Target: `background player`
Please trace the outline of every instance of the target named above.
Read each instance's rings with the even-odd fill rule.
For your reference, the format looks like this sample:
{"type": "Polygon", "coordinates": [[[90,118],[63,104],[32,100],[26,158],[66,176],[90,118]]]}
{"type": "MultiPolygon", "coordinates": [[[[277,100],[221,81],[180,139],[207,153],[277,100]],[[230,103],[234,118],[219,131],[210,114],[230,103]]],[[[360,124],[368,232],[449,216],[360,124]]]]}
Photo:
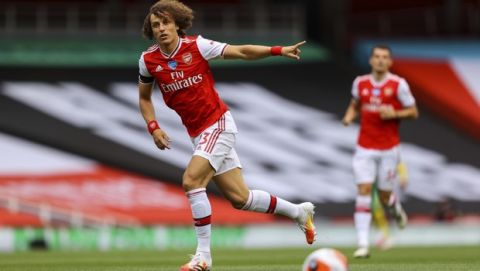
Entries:
{"type": "Polygon", "coordinates": [[[272,47],[253,45],[230,45],[206,39],[200,36],[185,36],[185,30],[191,26],[193,18],[192,9],[175,0],[162,0],[153,5],[145,19],[143,30],[144,36],[157,42],[141,55],[139,62],[139,79],[140,109],[156,145],[161,150],[170,149],[170,139],[166,132],[160,128],[156,121],[154,109],[151,98],[153,82],[157,82],[166,104],[179,114],[192,140],[194,152],[183,176],[183,186],[191,205],[198,245],[196,253],[188,264],[183,265],[180,270],[210,270],[212,263],[210,251],[211,219],[211,208],[206,192],[206,187],[212,177],[218,187],[235,208],[250,211],[280,214],[295,220],[304,232],[308,243],[313,243],[315,236],[315,229],[313,223],[314,205],[308,202],[297,205],[259,190],[249,190],[243,180],[240,163],[234,147],[237,130],[234,120],[226,105],[219,97],[214,88],[214,80],[208,64],[209,59],[238,59],[253,60],[271,56],[283,56],[298,60],[300,56],[300,47],[304,42],[284,47],[276,46],[272,47]]]}
{"type": "Polygon", "coordinates": [[[359,76],[354,80],[352,88],[352,98],[342,121],[344,125],[349,125],[360,113],[360,131],[353,161],[354,174],[358,189],[358,194],[356,200],[354,218],[358,241],[358,248],[354,253],[354,257],[361,258],[369,257],[369,230],[372,217],[370,209],[372,199],[371,194],[373,181],[378,180],[379,197],[382,203],[396,219],[401,228],[406,227],[407,217],[399,201],[391,192],[397,179],[397,166],[399,162],[399,153],[398,147],[400,140],[398,131],[400,120],[405,119],[414,119],[418,117],[418,112],[415,102],[408,85],[404,79],[389,72],[389,68],[393,64],[390,47],[379,45],[372,48],[369,64],[372,70],[371,74],[359,76]]]}

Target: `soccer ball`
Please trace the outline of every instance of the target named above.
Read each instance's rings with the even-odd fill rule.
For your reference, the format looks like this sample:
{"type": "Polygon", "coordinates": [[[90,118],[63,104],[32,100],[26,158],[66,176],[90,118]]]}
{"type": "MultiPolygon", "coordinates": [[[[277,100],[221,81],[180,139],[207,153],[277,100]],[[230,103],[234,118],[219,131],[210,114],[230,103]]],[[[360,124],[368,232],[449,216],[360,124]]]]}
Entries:
{"type": "Polygon", "coordinates": [[[334,249],[328,248],[323,248],[315,251],[310,254],[306,259],[303,265],[302,271],[348,271],[348,267],[347,258],[340,252],[334,249]]]}

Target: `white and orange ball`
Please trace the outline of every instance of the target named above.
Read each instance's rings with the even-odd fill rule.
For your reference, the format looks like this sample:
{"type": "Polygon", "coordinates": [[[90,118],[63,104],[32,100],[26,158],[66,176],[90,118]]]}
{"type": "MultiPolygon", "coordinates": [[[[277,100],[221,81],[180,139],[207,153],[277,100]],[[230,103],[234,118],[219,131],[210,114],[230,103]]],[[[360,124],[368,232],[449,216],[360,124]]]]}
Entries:
{"type": "Polygon", "coordinates": [[[306,259],[303,265],[302,271],[348,271],[348,264],[347,259],[342,253],[337,250],[330,248],[323,248],[315,251],[310,254],[306,259]]]}

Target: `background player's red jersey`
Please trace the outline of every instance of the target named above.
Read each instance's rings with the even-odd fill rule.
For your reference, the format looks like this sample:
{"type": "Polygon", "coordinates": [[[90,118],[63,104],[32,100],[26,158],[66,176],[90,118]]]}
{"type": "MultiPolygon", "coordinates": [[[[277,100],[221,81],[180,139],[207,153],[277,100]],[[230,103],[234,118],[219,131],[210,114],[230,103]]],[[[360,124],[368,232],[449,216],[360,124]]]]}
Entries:
{"type": "Polygon", "coordinates": [[[365,148],[382,150],[392,148],[400,143],[399,133],[398,130],[400,121],[396,119],[392,120],[381,120],[379,110],[382,107],[392,107],[396,110],[415,105],[415,100],[410,91],[408,84],[404,79],[393,74],[389,73],[382,82],[376,82],[371,74],[357,77],[354,81],[352,89],[352,95],[360,104],[360,112],[361,116],[360,125],[360,131],[358,139],[358,145],[365,148]]]}
{"type": "Polygon", "coordinates": [[[199,37],[188,37],[180,38],[176,48],[170,55],[166,54],[156,45],[152,46],[141,55],[139,62],[140,75],[146,77],[153,77],[156,81],[161,91],[166,105],[174,110],[178,113],[187,129],[190,136],[195,137],[208,127],[218,120],[228,109],[226,105],[220,98],[214,88],[214,80],[208,62],[211,59],[223,56],[223,51],[227,44],[209,40],[199,37]]]}

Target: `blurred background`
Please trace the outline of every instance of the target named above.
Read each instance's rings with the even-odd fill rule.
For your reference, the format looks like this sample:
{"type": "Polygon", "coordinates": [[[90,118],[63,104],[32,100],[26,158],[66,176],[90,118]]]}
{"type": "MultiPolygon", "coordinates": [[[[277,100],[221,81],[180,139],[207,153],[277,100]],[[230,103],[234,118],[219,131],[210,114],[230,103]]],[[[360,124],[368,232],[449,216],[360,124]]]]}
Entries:
{"type": "MultiPolygon", "coordinates": [[[[316,221],[320,234],[317,246],[354,246],[356,241],[352,217],[356,191],[351,163],[359,126],[342,127],[340,120],[349,102],[352,82],[355,76],[369,72],[368,59],[371,47],[378,43],[391,45],[395,61],[393,71],[408,80],[420,110],[420,119],[406,122],[401,127],[401,156],[408,170],[397,190],[410,216],[410,226],[404,231],[390,230],[394,245],[480,245],[480,0],[300,0],[294,1],[184,0],[195,12],[194,26],[187,33],[233,44],[285,45],[307,39],[299,62],[274,57],[255,62],[211,61],[218,92],[229,105],[239,128],[237,147],[249,188],[263,189],[294,202],[311,201],[317,205],[316,221]]],[[[173,140],[173,150],[159,151],[154,145],[138,110],[138,57],[152,42],[141,38],[140,29],[149,6],[156,1],[116,0],[95,1],[91,0],[2,0],[0,8],[0,251],[21,251],[39,248],[56,250],[165,249],[195,247],[195,241],[189,205],[181,187],[181,176],[192,152],[190,140],[177,115],[165,106],[158,92],[154,100],[159,122],[173,140]]],[[[282,218],[236,211],[213,186],[209,188],[213,211],[213,247],[294,247],[304,245],[303,234],[282,218]]]]}

